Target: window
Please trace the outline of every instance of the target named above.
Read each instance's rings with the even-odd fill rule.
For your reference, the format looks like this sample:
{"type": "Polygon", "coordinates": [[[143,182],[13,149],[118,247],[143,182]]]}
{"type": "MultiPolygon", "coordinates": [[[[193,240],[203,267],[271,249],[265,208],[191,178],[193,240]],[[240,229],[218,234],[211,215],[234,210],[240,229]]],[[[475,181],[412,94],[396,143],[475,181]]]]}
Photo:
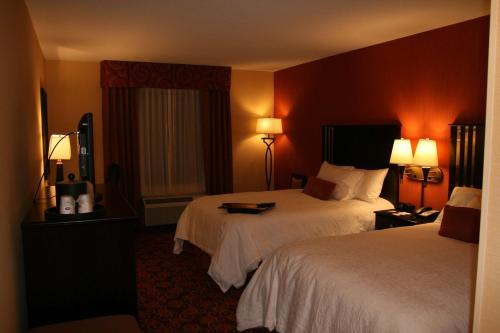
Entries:
{"type": "Polygon", "coordinates": [[[196,90],[166,89],[139,89],[138,96],[140,169],[141,195],[146,196],[155,196],[204,193],[205,189],[200,102],[200,93],[196,90]]]}

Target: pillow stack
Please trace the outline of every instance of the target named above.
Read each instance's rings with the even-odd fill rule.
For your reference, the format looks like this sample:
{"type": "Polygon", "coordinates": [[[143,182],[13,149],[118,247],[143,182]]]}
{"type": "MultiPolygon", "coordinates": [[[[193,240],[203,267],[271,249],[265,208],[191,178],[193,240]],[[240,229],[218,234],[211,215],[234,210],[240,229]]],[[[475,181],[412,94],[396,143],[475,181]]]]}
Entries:
{"type": "Polygon", "coordinates": [[[325,161],[322,165],[317,175],[317,179],[323,180],[335,184],[335,187],[331,195],[331,199],[341,200],[358,199],[371,202],[377,199],[380,195],[388,169],[373,170],[357,169],[352,166],[339,166],[331,164],[325,161]]]}
{"type": "Polygon", "coordinates": [[[382,190],[385,178],[388,172],[388,168],[384,168],[386,169],[370,170],[358,169],[364,173],[362,179],[361,179],[356,192],[355,198],[368,202],[372,202],[378,198],[382,190]]]}
{"type": "Polygon", "coordinates": [[[336,186],[334,183],[314,177],[309,177],[306,186],[302,192],[311,196],[317,198],[321,200],[329,200],[336,186]]]}
{"type": "Polygon", "coordinates": [[[449,200],[435,222],[441,223],[439,235],[450,238],[472,243],[479,243],[480,219],[481,197],[481,190],[473,188],[461,187],[455,187],[449,200]]]}
{"type": "Polygon", "coordinates": [[[363,175],[361,171],[356,171],[354,167],[350,166],[338,166],[331,164],[324,161],[317,175],[317,178],[336,184],[335,188],[332,194],[332,198],[338,200],[346,200],[351,199],[354,197],[356,186],[363,175]]]}
{"type": "MultiPolygon", "coordinates": [[[[476,209],[481,209],[481,193],[482,193],[480,189],[465,187],[455,187],[451,195],[449,200],[446,205],[457,207],[466,207],[476,209]]],[[[441,222],[443,218],[444,208],[440,213],[438,217],[436,218],[435,222],[441,222]]]]}

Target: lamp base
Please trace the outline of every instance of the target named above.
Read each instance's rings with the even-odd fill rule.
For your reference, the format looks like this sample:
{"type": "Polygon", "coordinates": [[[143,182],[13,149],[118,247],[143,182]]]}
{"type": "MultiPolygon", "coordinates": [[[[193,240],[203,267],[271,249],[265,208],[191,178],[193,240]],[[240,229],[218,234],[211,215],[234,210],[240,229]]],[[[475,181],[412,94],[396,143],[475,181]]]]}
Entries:
{"type": "Polygon", "coordinates": [[[421,198],[420,207],[424,207],[424,190],[427,185],[427,180],[430,169],[430,167],[422,167],[423,179],[421,186],[421,198]]]}
{"type": "Polygon", "coordinates": [[[271,145],[274,143],[275,139],[274,137],[266,137],[262,138],[263,141],[266,145],[265,163],[265,172],[267,189],[268,191],[270,190],[272,175],[273,166],[272,155],[271,145]]]}
{"type": "Polygon", "coordinates": [[[403,182],[404,175],[406,167],[405,165],[398,165],[399,179],[400,184],[404,183],[403,182]]]}
{"type": "Polygon", "coordinates": [[[58,160],[56,164],[56,182],[64,181],[64,178],[63,165],[62,161],[58,160]]]}

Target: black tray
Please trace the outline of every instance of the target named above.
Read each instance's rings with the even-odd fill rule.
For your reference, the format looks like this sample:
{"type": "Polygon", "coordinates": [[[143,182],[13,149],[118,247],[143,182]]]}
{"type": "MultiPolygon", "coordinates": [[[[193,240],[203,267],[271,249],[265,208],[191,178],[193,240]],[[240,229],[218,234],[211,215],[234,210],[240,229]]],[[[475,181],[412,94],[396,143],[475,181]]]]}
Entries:
{"type": "Polygon", "coordinates": [[[94,211],[87,213],[65,214],[60,214],[57,207],[51,207],[45,210],[45,219],[49,221],[68,221],[89,220],[99,218],[105,216],[105,207],[96,203],[94,206],[94,211]]]}
{"type": "Polygon", "coordinates": [[[226,209],[228,213],[235,213],[254,214],[258,214],[265,211],[275,207],[276,205],[273,201],[268,203],[257,203],[259,204],[251,203],[224,203],[217,208],[226,209]]]}

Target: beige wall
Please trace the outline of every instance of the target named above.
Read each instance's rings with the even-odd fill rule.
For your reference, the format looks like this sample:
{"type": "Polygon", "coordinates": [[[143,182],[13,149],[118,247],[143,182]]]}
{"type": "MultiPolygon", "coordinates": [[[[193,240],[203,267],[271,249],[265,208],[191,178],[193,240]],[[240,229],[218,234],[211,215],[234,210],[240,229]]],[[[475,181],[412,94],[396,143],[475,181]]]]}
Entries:
{"type": "MultiPolygon", "coordinates": [[[[55,61],[49,60],[46,64],[46,88],[48,99],[48,116],[49,134],[64,134],[76,130],[79,120],[84,113],[92,112],[94,121],[94,155],[95,161],[96,183],[104,183],[103,160],[102,134],[101,92],[99,81],[99,62],[91,62],[55,61]]],[[[72,159],[64,162],[64,170],[65,178],[71,172],[78,176],[77,136],[71,136],[72,152],[72,159]]],[[[51,161],[52,171],[51,176],[51,184],[55,178],[55,161],[51,161]]]]}
{"type": "Polygon", "coordinates": [[[39,92],[44,73],[43,57],[24,1],[14,0],[1,0],[0,5],[0,38],[2,45],[0,56],[0,197],[0,332],[22,332],[25,325],[24,276],[22,266],[20,224],[30,206],[36,183],[42,172],[42,156],[40,120],[40,99],[39,92]]]}
{"type": "Polygon", "coordinates": [[[231,98],[233,153],[233,168],[234,192],[266,190],[264,167],[265,144],[259,139],[263,136],[255,133],[256,119],[260,117],[272,117],[274,106],[274,76],[272,72],[247,71],[243,70],[233,70],[231,80],[231,98]]]}
{"type": "MultiPolygon", "coordinates": [[[[274,89],[273,73],[268,72],[233,70],[232,75],[231,98],[233,153],[234,191],[262,190],[266,188],[263,163],[265,147],[260,139],[260,135],[255,134],[255,125],[257,117],[272,116],[273,110],[274,89]]],[[[96,181],[101,183],[104,179],[102,148],[102,128],[101,95],[99,85],[99,62],[46,61],[46,82],[48,98],[49,133],[63,133],[74,130],[81,115],[86,112],[94,112],[96,163],[96,181]]],[[[72,160],[64,162],[65,176],[70,172],[77,172],[77,158],[72,156],[72,160]]],[[[76,148],[76,139],[72,137],[72,145],[76,148]]],[[[55,168],[54,161],[51,166],[55,168]]]]}
{"type": "Polygon", "coordinates": [[[490,46],[488,76],[488,88],[486,122],[486,136],[483,187],[481,224],[476,292],[474,324],[474,332],[500,332],[500,318],[499,314],[500,304],[500,182],[500,49],[498,44],[500,40],[499,11],[499,0],[492,0],[490,31],[490,46]]]}

